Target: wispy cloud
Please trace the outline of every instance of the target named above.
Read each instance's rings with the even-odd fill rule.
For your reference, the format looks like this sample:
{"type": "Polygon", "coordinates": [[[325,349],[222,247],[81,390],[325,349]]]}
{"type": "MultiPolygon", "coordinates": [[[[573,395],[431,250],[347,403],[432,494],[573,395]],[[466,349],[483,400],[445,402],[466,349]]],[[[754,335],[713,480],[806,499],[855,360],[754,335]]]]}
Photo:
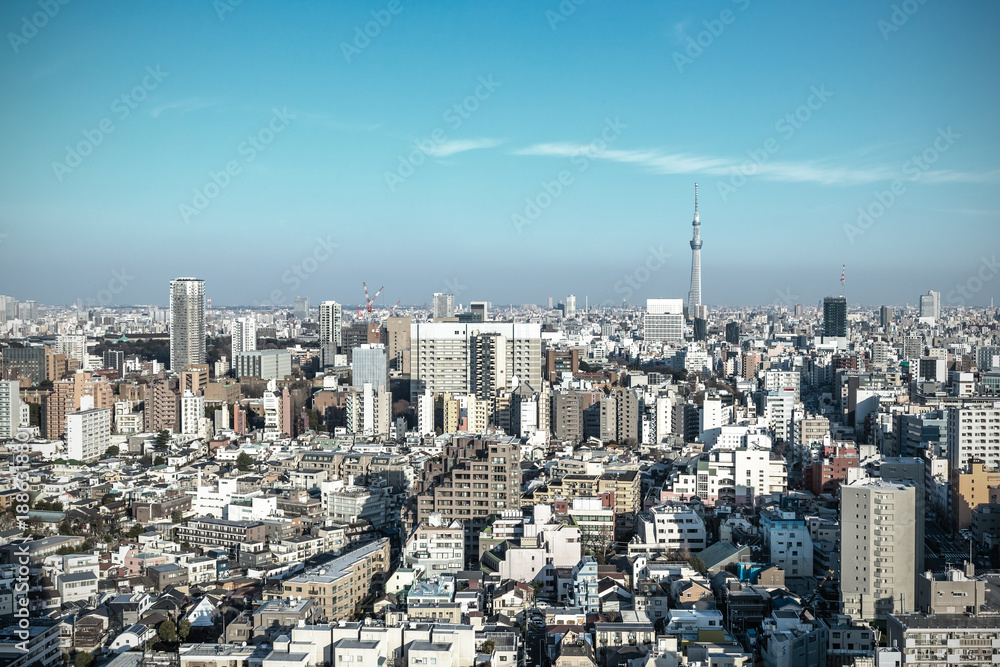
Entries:
{"type": "Polygon", "coordinates": [[[503,140],[484,138],[477,139],[450,140],[437,144],[427,152],[432,156],[440,158],[472,150],[491,148],[502,144],[503,140]]]}
{"type": "MultiPolygon", "coordinates": [[[[718,176],[729,176],[740,172],[741,167],[752,168],[754,177],[783,182],[798,183],[815,183],[825,185],[853,185],[882,182],[904,177],[899,166],[879,165],[863,167],[846,167],[833,164],[829,161],[768,161],[758,164],[746,159],[685,153],[669,153],[651,149],[643,150],[620,150],[610,149],[599,151],[589,144],[560,143],[542,143],[511,151],[515,155],[561,157],[573,157],[586,154],[589,158],[636,165],[657,174],[704,174],[718,176]]],[[[930,182],[1000,183],[1000,170],[973,172],[941,170],[924,172],[920,177],[930,182]]]]}
{"type": "Polygon", "coordinates": [[[175,111],[183,113],[222,105],[220,101],[200,98],[187,99],[179,100],[161,105],[152,109],[149,114],[154,118],[158,118],[163,112],[175,111]]]}

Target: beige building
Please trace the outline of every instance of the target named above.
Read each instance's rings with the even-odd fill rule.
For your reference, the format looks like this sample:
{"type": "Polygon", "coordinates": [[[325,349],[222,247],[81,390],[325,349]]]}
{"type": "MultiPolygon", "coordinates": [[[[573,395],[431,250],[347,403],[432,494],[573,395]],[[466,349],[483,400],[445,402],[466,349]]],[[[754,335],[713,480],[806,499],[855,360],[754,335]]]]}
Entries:
{"type": "Polygon", "coordinates": [[[114,408],[114,393],[111,385],[104,377],[93,377],[89,371],[79,371],[71,378],[53,382],[53,393],[49,395],[45,403],[45,438],[50,439],[61,439],[65,433],[66,423],[66,415],[81,410],[81,402],[86,395],[93,398],[93,409],[114,408]]]}
{"type": "Polygon", "coordinates": [[[952,469],[950,479],[951,486],[950,497],[950,511],[953,530],[957,531],[969,528],[972,523],[972,511],[983,504],[989,504],[991,487],[1000,487],[1000,470],[988,469],[980,459],[971,459],[965,468],[957,469],[952,469]]]}
{"type": "Polygon", "coordinates": [[[311,598],[318,604],[328,621],[351,620],[357,615],[357,606],[373,592],[375,585],[388,571],[390,563],[389,540],[383,537],[345,554],[319,568],[297,576],[283,582],[281,596],[311,598]]]}

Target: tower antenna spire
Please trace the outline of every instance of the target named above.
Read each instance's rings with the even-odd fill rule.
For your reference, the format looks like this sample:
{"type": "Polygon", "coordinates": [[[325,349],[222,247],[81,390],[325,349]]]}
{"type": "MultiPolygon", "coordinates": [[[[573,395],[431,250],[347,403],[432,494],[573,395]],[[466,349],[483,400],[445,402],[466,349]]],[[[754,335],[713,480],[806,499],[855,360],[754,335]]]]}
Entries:
{"type": "Polygon", "coordinates": [[[846,264],[843,264],[842,267],[842,277],[841,275],[842,291],[841,296],[844,296],[845,288],[844,290],[845,285],[846,269],[846,264]]]}
{"type": "Polygon", "coordinates": [[[695,220],[698,220],[699,216],[698,211],[698,183],[695,183],[695,208],[694,212],[695,220]]]}

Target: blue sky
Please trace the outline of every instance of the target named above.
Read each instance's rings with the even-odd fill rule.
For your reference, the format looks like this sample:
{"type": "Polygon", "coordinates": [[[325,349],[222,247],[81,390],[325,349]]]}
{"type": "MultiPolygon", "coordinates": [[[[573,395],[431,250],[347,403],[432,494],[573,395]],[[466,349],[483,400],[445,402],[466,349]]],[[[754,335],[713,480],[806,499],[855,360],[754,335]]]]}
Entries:
{"type": "MultiPolygon", "coordinates": [[[[288,303],[297,295],[356,303],[362,283],[385,286],[386,302],[425,303],[434,291],[458,292],[458,302],[539,303],[571,293],[594,302],[687,296],[694,182],[701,183],[703,299],[710,304],[813,303],[838,290],[841,265],[847,263],[847,295],[853,303],[912,303],[929,288],[948,294],[998,251],[1000,207],[1000,130],[997,125],[1000,6],[990,2],[708,2],[628,3],[597,0],[529,3],[180,1],[171,3],[56,3],[10,0],[1,7],[0,85],[5,92],[0,118],[0,293],[51,304],[93,298],[114,285],[113,303],[165,303],[169,279],[185,275],[203,277],[215,304],[288,303]]],[[[970,302],[985,303],[1000,294],[1000,278],[983,283],[970,302]]]]}

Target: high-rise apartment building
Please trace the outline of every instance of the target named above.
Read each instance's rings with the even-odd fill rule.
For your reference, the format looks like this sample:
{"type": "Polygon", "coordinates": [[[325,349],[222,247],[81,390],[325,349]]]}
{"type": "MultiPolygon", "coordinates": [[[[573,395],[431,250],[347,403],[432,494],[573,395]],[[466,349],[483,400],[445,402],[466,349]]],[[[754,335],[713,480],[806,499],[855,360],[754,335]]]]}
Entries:
{"type": "Polygon", "coordinates": [[[19,383],[15,380],[0,380],[0,440],[16,437],[19,425],[21,413],[19,391],[19,383]]]}
{"type": "Polygon", "coordinates": [[[496,356],[498,337],[503,339],[507,379],[515,376],[537,390],[542,382],[541,326],[537,324],[517,323],[446,323],[416,323],[411,326],[411,393],[413,400],[427,388],[435,393],[448,392],[456,394],[475,393],[480,376],[488,369],[499,369],[498,363],[488,364],[490,354],[496,356]]]}
{"type": "Polygon", "coordinates": [[[408,317],[391,317],[386,320],[384,330],[384,336],[390,368],[397,370],[405,374],[409,374],[410,348],[410,334],[412,318],[408,317]]]}
{"type": "Polygon", "coordinates": [[[842,338],[847,336],[847,304],[845,296],[838,297],[828,297],[824,298],[823,306],[824,320],[823,333],[824,337],[837,337],[842,338]]]}
{"type": "Polygon", "coordinates": [[[917,607],[916,574],[924,570],[924,484],[906,480],[894,480],[866,477],[840,487],[841,562],[840,567],[842,611],[856,619],[884,619],[887,615],[913,612],[917,607]]]}
{"type": "Polygon", "coordinates": [[[65,428],[67,458],[87,462],[95,461],[100,458],[111,444],[112,408],[91,408],[92,400],[88,397],[84,402],[84,409],[67,414],[65,428]]]}
{"type": "Polygon", "coordinates": [[[515,438],[456,437],[443,451],[439,462],[428,462],[417,485],[420,490],[417,497],[416,523],[428,523],[431,513],[440,513],[444,524],[449,524],[454,520],[462,521],[465,528],[466,553],[478,554],[479,535],[491,516],[499,514],[508,509],[519,509],[521,476],[519,439],[515,438]]]}
{"type": "Polygon", "coordinates": [[[341,329],[342,325],[342,305],[335,301],[323,301],[319,307],[319,339],[321,346],[325,343],[331,343],[337,348],[341,347],[342,337],[341,329]]]}
{"type": "Polygon", "coordinates": [[[477,321],[482,322],[486,321],[488,317],[488,302],[484,301],[472,301],[470,304],[470,311],[477,321]]]}
{"type": "Polygon", "coordinates": [[[180,427],[180,396],[175,384],[169,380],[155,380],[149,384],[145,392],[144,411],[145,431],[158,433],[164,429],[176,433],[180,427]]]}
{"type": "Polygon", "coordinates": [[[991,469],[1000,468],[1000,401],[991,404],[967,405],[960,407],[953,407],[948,409],[947,436],[949,464],[951,470],[965,469],[973,459],[977,459],[991,469]]]}
{"type": "Polygon", "coordinates": [[[683,340],[684,328],[683,299],[647,299],[646,306],[646,313],[644,321],[645,333],[645,340],[649,342],[658,342],[683,340]]]}
{"type": "Polygon", "coordinates": [[[112,409],[114,405],[114,397],[112,385],[104,377],[94,377],[89,371],[79,371],[70,378],[53,383],[53,391],[44,402],[44,425],[45,437],[49,439],[60,439],[65,433],[67,414],[81,409],[84,399],[92,399],[91,407],[112,409]]]}
{"type": "Polygon", "coordinates": [[[725,334],[726,342],[735,345],[740,345],[740,335],[741,335],[739,322],[728,322],[725,326],[725,334]]]}
{"type": "Polygon", "coordinates": [[[244,317],[233,320],[231,328],[231,338],[232,358],[243,352],[253,351],[257,349],[257,327],[256,320],[252,317],[244,317]]]}
{"type": "Polygon", "coordinates": [[[434,293],[433,298],[433,308],[432,313],[435,320],[454,317],[455,311],[454,294],[434,293]]]}
{"type": "Polygon", "coordinates": [[[183,370],[190,364],[204,364],[206,357],[205,286],[204,281],[196,278],[179,278],[170,282],[170,369],[177,371],[183,370]]]}

